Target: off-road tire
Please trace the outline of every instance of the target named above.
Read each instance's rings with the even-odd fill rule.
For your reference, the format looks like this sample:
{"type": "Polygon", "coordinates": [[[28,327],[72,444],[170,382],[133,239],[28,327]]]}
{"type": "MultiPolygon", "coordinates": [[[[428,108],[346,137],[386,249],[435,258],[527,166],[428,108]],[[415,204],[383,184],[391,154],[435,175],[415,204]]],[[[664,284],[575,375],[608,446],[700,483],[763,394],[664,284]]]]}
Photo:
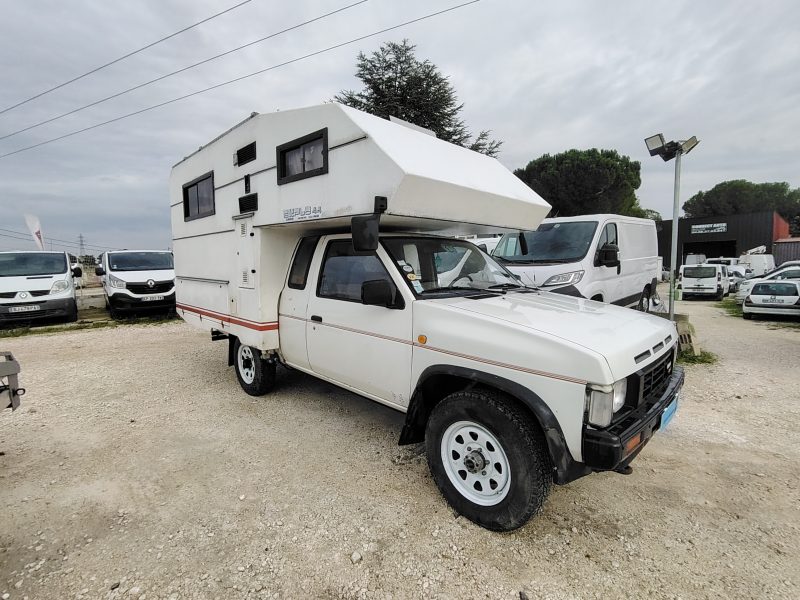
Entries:
{"type": "Polygon", "coordinates": [[[263,359],[259,350],[255,348],[243,346],[237,338],[234,345],[234,366],[238,382],[242,388],[248,395],[255,396],[262,396],[269,392],[274,387],[276,376],[276,364],[263,359]],[[249,348],[252,358],[248,364],[251,365],[253,371],[252,380],[247,374],[243,374],[242,367],[242,360],[240,356],[240,350],[249,348]]]}
{"type": "Polygon", "coordinates": [[[455,511],[481,526],[494,531],[509,531],[520,527],[541,510],[552,485],[552,465],[540,427],[512,398],[489,388],[476,388],[451,394],[438,403],[432,412],[426,426],[426,450],[429,467],[434,479],[442,494],[455,511]],[[443,437],[449,426],[460,421],[471,421],[488,430],[496,437],[508,457],[510,480],[508,493],[499,503],[492,506],[482,506],[466,498],[450,481],[441,458],[443,437]]]}

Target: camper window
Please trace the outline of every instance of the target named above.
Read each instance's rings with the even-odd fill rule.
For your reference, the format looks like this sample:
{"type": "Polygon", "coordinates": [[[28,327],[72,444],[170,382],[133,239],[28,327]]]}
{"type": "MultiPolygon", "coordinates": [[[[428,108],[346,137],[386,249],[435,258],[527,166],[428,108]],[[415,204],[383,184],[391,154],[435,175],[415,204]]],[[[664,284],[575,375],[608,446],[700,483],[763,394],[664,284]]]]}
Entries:
{"type": "Polygon", "coordinates": [[[362,284],[367,281],[386,280],[392,289],[393,305],[398,297],[397,289],[388,272],[376,254],[366,254],[356,255],[351,240],[340,240],[329,242],[321,272],[317,296],[321,297],[361,303],[362,284]]]}
{"type": "Polygon", "coordinates": [[[328,173],[328,135],[327,128],[325,128],[277,147],[277,184],[281,185],[314,176],[328,173]]]}
{"type": "Polygon", "coordinates": [[[187,221],[215,214],[215,205],[213,175],[213,171],[188,183],[183,186],[183,198],[184,220],[187,221]]]}
{"type": "Polygon", "coordinates": [[[305,287],[311,263],[317,244],[319,237],[309,237],[301,240],[298,247],[289,275],[288,286],[293,289],[305,289],[305,287]]]}

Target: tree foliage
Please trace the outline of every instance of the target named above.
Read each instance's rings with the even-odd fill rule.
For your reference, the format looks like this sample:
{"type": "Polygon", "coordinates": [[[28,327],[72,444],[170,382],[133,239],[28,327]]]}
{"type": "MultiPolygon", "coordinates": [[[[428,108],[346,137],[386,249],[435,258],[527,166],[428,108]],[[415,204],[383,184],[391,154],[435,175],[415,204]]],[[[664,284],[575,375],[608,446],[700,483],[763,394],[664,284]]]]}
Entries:
{"type": "Polygon", "coordinates": [[[792,190],[787,182],[764,183],[755,183],[745,180],[732,180],[717,184],[710,190],[697,193],[684,203],[683,209],[687,217],[723,216],[771,210],[778,212],[789,222],[793,235],[800,235],[800,188],[792,190]]]}
{"type": "Polygon", "coordinates": [[[552,205],[550,216],[570,216],[599,213],[609,213],[654,218],[655,211],[646,211],[639,206],[635,191],[641,183],[639,162],[618,154],[616,150],[579,150],[573,149],[556,155],[546,154],[532,161],[525,167],[514,172],[517,176],[552,205]]]}
{"type": "Polygon", "coordinates": [[[441,74],[437,67],[428,60],[420,61],[415,56],[416,46],[403,39],[402,43],[387,42],[369,56],[362,52],[358,53],[356,77],[365,85],[361,91],[344,90],[334,97],[335,101],[386,119],[393,116],[431,130],[441,139],[492,156],[496,156],[502,142],[490,138],[490,131],[484,130],[473,136],[460,116],[463,107],[447,77],[441,74]]]}

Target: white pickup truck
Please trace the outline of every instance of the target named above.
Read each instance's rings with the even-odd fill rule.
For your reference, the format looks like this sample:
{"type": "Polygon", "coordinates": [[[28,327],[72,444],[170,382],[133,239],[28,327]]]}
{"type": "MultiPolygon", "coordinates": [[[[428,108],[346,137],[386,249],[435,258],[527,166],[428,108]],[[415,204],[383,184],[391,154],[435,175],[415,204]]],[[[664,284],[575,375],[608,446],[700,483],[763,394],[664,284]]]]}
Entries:
{"type": "Polygon", "coordinates": [[[450,229],[464,235],[519,228],[535,229],[550,207],[495,160],[351,109],[332,105],[252,117],[174,166],[170,183],[178,313],[190,324],[228,341],[228,359],[242,388],[250,395],[266,394],[274,386],[277,364],[299,370],[406,413],[399,444],[425,443],[430,470],[445,499],[461,514],[488,529],[504,531],[520,527],[541,508],[553,483],[564,484],[595,471],[631,472],[630,462],[675,413],[684,375],[676,365],[677,335],[672,322],[642,312],[532,288],[468,241],[429,232],[450,229]]]}

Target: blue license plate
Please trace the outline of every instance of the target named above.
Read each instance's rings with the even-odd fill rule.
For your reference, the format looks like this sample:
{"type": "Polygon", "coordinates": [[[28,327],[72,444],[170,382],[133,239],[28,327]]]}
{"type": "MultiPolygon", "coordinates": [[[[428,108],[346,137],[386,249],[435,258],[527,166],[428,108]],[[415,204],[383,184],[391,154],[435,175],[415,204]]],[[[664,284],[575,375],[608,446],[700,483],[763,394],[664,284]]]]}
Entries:
{"type": "Polygon", "coordinates": [[[679,394],[677,394],[673,400],[666,408],[662,414],[661,418],[661,422],[660,429],[665,429],[674,416],[677,410],[679,399],[679,394]]]}

